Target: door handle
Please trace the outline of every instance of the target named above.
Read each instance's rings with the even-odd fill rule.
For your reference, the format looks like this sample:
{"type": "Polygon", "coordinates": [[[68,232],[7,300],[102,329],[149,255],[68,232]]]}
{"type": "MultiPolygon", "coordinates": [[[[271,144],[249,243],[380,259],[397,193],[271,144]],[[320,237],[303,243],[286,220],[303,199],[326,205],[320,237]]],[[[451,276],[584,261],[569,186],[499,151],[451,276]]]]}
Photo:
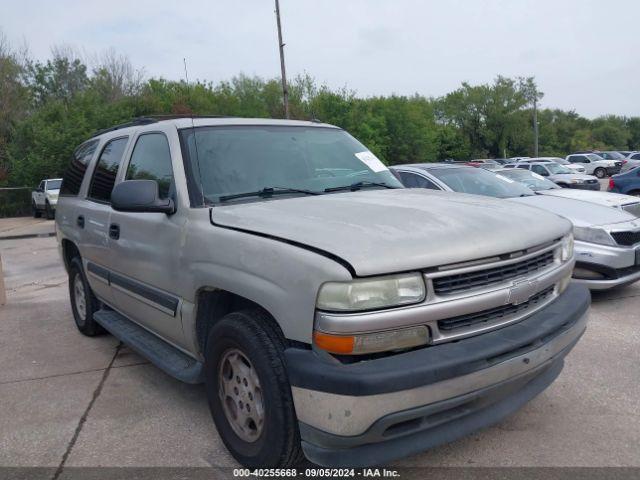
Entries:
{"type": "Polygon", "coordinates": [[[109,227],[109,237],[115,240],[118,240],[120,235],[120,228],[118,224],[111,224],[109,227]]]}
{"type": "Polygon", "coordinates": [[[85,222],[84,216],[83,215],[79,215],[77,218],[77,223],[78,227],[83,228],[84,228],[85,222]]]}

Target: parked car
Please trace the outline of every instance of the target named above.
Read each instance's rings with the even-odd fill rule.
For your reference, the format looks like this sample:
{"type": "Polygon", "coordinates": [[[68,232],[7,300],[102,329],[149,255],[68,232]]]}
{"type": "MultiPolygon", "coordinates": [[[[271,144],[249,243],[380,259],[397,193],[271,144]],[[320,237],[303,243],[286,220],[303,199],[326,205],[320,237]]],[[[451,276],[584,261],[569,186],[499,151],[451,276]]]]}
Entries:
{"type": "MultiPolygon", "coordinates": [[[[538,207],[543,210],[555,213],[569,219],[574,225],[575,248],[577,261],[573,276],[574,282],[583,284],[594,290],[601,290],[630,284],[640,279],[640,221],[630,213],[582,201],[548,195],[537,195],[531,190],[519,183],[486,170],[469,167],[439,164],[417,164],[392,167],[392,171],[397,173],[405,185],[508,199],[505,203],[515,203],[538,207]]],[[[532,215],[531,224],[537,223],[536,215],[532,215]]]]}
{"type": "Polygon", "coordinates": [[[565,159],[558,157],[538,157],[523,161],[539,162],[548,163],[550,162],[559,164],[564,166],[572,170],[576,173],[585,173],[585,167],[580,164],[574,164],[570,163],[565,159]]]}
{"type": "Polygon", "coordinates": [[[566,188],[590,190],[600,190],[600,184],[597,178],[591,175],[576,173],[573,170],[553,162],[523,161],[516,164],[505,165],[504,168],[509,169],[517,168],[518,169],[527,169],[542,176],[547,178],[561,187],[566,188]]]}
{"type": "Polygon", "coordinates": [[[621,173],[623,173],[639,166],[640,166],[640,152],[629,152],[629,153],[623,162],[621,169],[621,173]]]}
{"type": "Polygon", "coordinates": [[[625,157],[626,156],[617,151],[593,151],[594,154],[606,160],[623,161],[625,157]]]}
{"type": "Polygon", "coordinates": [[[471,160],[465,163],[465,164],[470,166],[483,168],[489,170],[496,170],[502,168],[501,164],[493,160],[489,159],[478,159],[474,160],[471,160]]]}
{"type": "Polygon", "coordinates": [[[566,159],[568,162],[576,164],[577,163],[584,165],[586,174],[594,175],[599,178],[604,178],[608,175],[611,175],[619,173],[622,167],[622,161],[616,160],[607,160],[593,153],[578,154],[572,154],[567,156],[566,159]]]}
{"type": "Polygon", "coordinates": [[[544,195],[549,195],[580,200],[622,210],[640,218],[640,199],[632,196],[606,192],[562,188],[546,178],[531,171],[519,169],[505,169],[494,172],[497,174],[518,182],[529,188],[537,194],[544,195]]]}
{"type": "Polygon", "coordinates": [[[547,387],[561,371],[563,359],[585,329],[589,292],[582,286],[569,284],[574,261],[570,221],[524,205],[517,209],[494,199],[406,189],[369,150],[340,128],[315,122],[226,118],[141,119],[98,134],[78,147],[64,181],[56,223],[61,254],[67,269],[73,317],[80,332],[92,337],[104,328],[171,375],[186,382],[203,382],[219,435],[237,461],[247,467],[294,466],[304,455],[316,464],[351,467],[383,463],[452,440],[504,418],[547,387]]]}
{"type": "Polygon", "coordinates": [[[37,188],[31,193],[32,213],[34,218],[40,218],[44,212],[46,219],[53,219],[54,217],[56,208],[62,179],[59,178],[55,179],[46,179],[42,180],[37,188]]]}
{"type": "Polygon", "coordinates": [[[613,176],[609,179],[608,190],[610,192],[620,193],[640,197],[640,168],[635,168],[613,176]]]}

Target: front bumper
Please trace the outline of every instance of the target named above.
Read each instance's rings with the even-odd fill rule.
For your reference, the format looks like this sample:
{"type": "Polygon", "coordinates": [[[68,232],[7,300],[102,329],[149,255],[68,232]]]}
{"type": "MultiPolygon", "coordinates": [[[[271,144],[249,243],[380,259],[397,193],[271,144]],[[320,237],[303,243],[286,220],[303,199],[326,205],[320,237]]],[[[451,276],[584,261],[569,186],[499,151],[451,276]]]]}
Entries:
{"type": "Polygon", "coordinates": [[[513,412],[548,386],[560,372],[564,357],[580,338],[586,327],[586,313],[591,299],[587,289],[573,284],[550,305],[518,323],[470,338],[349,365],[323,359],[313,351],[290,348],[285,351],[296,411],[300,424],[303,450],[310,460],[322,465],[343,466],[365,466],[383,463],[448,442],[496,422],[513,412]]]}
{"type": "Polygon", "coordinates": [[[609,176],[620,173],[621,169],[621,166],[615,166],[613,167],[606,167],[606,171],[609,176]]]}
{"type": "Polygon", "coordinates": [[[640,279],[640,248],[607,246],[579,241],[575,241],[575,248],[576,264],[572,282],[584,285],[593,290],[604,290],[630,284],[640,279]],[[594,278],[585,278],[584,271],[592,272],[594,278]]]}

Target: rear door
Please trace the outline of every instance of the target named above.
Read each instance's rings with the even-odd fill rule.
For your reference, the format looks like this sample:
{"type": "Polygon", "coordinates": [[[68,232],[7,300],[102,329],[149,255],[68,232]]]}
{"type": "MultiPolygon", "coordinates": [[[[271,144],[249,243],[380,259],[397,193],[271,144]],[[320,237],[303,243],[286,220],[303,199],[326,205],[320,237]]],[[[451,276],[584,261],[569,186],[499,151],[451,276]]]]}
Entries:
{"type": "Polygon", "coordinates": [[[96,295],[107,303],[112,303],[113,295],[108,283],[108,271],[112,262],[113,255],[110,248],[109,235],[109,223],[111,212],[110,200],[115,180],[129,140],[128,135],[109,139],[101,145],[99,155],[93,170],[82,212],[79,216],[84,227],[84,233],[81,249],[89,282],[96,295]]]}
{"type": "MultiPolygon", "coordinates": [[[[110,238],[112,257],[111,284],[115,302],[119,310],[132,320],[146,327],[175,345],[185,346],[180,314],[180,298],[177,292],[176,274],[179,270],[184,225],[180,221],[181,215],[167,215],[163,213],[141,213],[112,211],[110,219],[111,230],[118,229],[118,238],[110,238]]],[[[178,137],[174,129],[174,153],[171,149],[169,135],[173,132],[153,131],[143,132],[136,138],[123,176],[124,180],[146,179],[158,182],[160,198],[173,198],[176,203],[173,162],[180,158],[178,137]]]]}

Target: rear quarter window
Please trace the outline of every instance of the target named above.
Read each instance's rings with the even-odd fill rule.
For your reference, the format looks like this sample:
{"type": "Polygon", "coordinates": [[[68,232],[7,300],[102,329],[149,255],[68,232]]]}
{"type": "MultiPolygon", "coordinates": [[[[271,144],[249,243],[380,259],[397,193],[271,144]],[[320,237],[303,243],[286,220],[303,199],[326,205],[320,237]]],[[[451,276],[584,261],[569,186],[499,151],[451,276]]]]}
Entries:
{"type": "Polygon", "coordinates": [[[80,190],[81,185],[89,163],[95,152],[99,140],[94,140],[83,144],[75,150],[68,168],[63,177],[62,185],[60,191],[60,195],[65,196],[77,196],[80,190]]]}

